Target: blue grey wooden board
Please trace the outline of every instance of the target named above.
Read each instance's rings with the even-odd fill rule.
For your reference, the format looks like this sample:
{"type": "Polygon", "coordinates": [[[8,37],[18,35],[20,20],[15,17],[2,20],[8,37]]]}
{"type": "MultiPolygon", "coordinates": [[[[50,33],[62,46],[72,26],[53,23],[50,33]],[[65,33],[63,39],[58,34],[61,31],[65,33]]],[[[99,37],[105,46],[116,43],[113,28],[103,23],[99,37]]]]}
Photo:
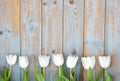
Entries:
{"type": "MultiPolygon", "coordinates": [[[[66,59],[68,55],[73,54],[77,55],[79,57],[77,65],[74,69],[75,71],[75,75],[76,81],[82,81],[83,76],[82,75],[82,68],[80,58],[82,57],[83,51],[83,35],[84,19],[84,0],[74,0],[70,2],[70,0],[64,0],[64,18],[63,33],[64,31],[63,36],[63,51],[66,59]]],[[[69,78],[68,74],[69,76],[69,70],[66,66],[66,74],[69,78]]]]}
{"type": "MultiPolygon", "coordinates": [[[[62,23],[63,25],[62,21],[63,13],[62,14],[63,10],[63,0],[42,0],[42,13],[41,11],[42,15],[42,54],[44,54],[52,56],[52,51],[56,50],[55,51],[55,53],[61,53],[62,51],[62,34],[63,32],[62,27],[63,29],[62,25],[63,27],[62,23]]],[[[55,81],[55,77],[58,72],[58,67],[56,67],[53,63],[51,59],[49,66],[46,69],[46,81],[55,81]]]]}
{"type": "Polygon", "coordinates": [[[109,73],[112,75],[113,79],[113,81],[120,81],[120,48],[119,50],[120,46],[120,0],[106,0],[106,44],[105,51],[106,49],[106,54],[111,55],[112,58],[111,63],[112,61],[111,66],[110,68],[108,68],[109,73]]]}
{"type": "MultiPolygon", "coordinates": [[[[41,52],[41,0],[21,0],[21,31],[20,29],[21,37],[21,55],[25,55],[29,57],[29,81],[35,81],[35,76],[34,69],[35,63],[38,67],[38,56],[41,52]]],[[[21,81],[23,80],[23,69],[21,69],[21,81]]]]}
{"type": "MultiPolygon", "coordinates": [[[[105,0],[85,0],[85,19],[84,24],[85,22],[84,31],[84,56],[96,56],[96,61],[95,65],[96,63],[94,70],[94,75],[101,69],[99,64],[98,57],[100,55],[104,55],[104,37],[105,21],[105,0]]],[[[85,70],[84,75],[84,80],[88,80],[87,79],[86,77],[87,73],[85,70]]]]}
{"type": "MultiPolygon", "coordinates": [[[[5,1],[7,0],[0,0],[0,30],[2,33],[0,36],[0,60],[1,58],[0,63],[0,68],[1,66],[0,72],[1,70],[0,74],[3,75],[3,68],[4,66],[9,67],[6,60],[6,54],[10,54],[8,53],[19,55],[20,53],[20,39],[19,28],[20,22],[19,24],[20,16],[20,1],[18,0],[13,1],[9,0],[5,1]]],[[[12,74],[11,81],[20,81],[20,69],[18,64],[16,64],[13,66],[13,70],[14,69],[12,74]]]]}

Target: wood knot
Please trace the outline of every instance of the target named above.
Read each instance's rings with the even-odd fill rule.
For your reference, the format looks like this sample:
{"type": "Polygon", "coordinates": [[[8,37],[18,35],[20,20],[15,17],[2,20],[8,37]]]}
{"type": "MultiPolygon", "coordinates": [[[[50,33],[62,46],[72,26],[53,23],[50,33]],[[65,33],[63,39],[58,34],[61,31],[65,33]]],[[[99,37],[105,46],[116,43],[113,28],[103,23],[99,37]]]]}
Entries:
{"type": "Polygon", "coordinates": [[[56,52],[54,48],[51,52],[54,53],[56,52]]]}
{"type": "Polygon", "coordinates": [[[71,5],[72,4],[75,2],[72,0],[69,1],[71,5]]]}
{"type": "Polygon", "coordinates": [[[0,31],[0,35],[4,34],[3,33],[3,31],[0,31]]]}
{"type": "Polygon", "coordinates": [[[55,4],[58,2],[55,0],[54,3],[55,4]]]}
{"type": "Polygon", "coordinates": [[[119,26],[118,31],[120,34],[120,28],[119,26]]]}
{"type": "Polygon", "coordinates": [[[76,55],[77,53],[77,52],[74,48],[72,54],[72,55],[76,55]]]}
{"type": "Polygon", "coordinates": [[[48,4],[45,2],[43,2],[44,7],[46,5],[48,4]]]}

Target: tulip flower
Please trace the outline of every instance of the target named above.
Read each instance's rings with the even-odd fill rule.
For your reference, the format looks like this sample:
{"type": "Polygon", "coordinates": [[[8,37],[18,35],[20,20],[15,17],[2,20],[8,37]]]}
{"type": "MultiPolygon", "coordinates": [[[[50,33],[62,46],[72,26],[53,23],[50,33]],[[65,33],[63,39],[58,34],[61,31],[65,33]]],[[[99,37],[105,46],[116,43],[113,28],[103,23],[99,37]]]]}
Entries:
{"type": "Polygon", "coordinates": [[[19,59],[19,63],[20,67],[24,69],[28,67],[29,63],[28,61],[28,57],[26,56],[20,56],[19,59]]]}
{"type": "Polygon", "coordinates": [[[93,69],[95,65],[95,57],[93,56],[91,57],[83,57],[81,58],[82,64],[84,68],[84,69],[88,70],[89,68],[93,69]]]}
{"type": "Polygon", "coordinates": [[[60,81],[61,70],[61,66],[62,66],[64,62],[64,58],[62,53],[58,54],[53,54],[53,59],[52,59],[54,64],[59,67],[59,76],[58,74],[59,78],[59,81],[60,81]]]}
{"type": "Polygon", "coordinates": [[[110,65],[111,61],[110,56],[99,56],[99,62],[101,67],[104,68],[108,68],[110,65]]]}
{"type": "Polygon", "coordinates": [[[75,67],[78,60],[78,56],[73,55],[69,55],[67,58],[67,62],[66,63],[68,68],[70,68],[70,81],[74,81],[74,74],[73,76],[74,72],[73,74],[73,68],[75,67]]]}
{"type": "Polygon", "coordinates": [[[10,65],[14,65],[16,63],[17,59],[17,55],[6,55],[7,63],[10,65]]]}
{"type": "Polygon", "coordinates": [[[7,62],[10,66],[9,71],[5,66],[4,71],[4,80],[7,81],[9,80],[12,73],[12,68],[15,63],[16,63],[17,59],[17,55],[13,55],[9,54],[11,55],[6,55],[7,62]]]}
{"type": "Polygon", "coordinates": [[[28,59],[28,57],[26,56],[20,56],[19,59],[19,63],[20,67],[24,69],[24,72],[23,81],[28,81],[28,72],[27,68],[29,64],[28,59]]]}
{"type": "Polygon", "coordinates": [[[105,76],[104,81],[112,81],[112,79],[110,75],[107,71],[106,69],[110,66],[111,60],[110,56],[99,56],[99,62],[101,67],[105,69],[104,74],[104,78],[105,76]]]}
{"type": "Polygon", "coordinates": [[[50,58],[50,56],[44,55],[40,55],[39,58],[39,63],[42,68],[44,68],[48,66],[50,58]]]}
{"type": "Polygon", "coordinates": [[[44,55],[40,55],[39,58],[39,63],[42,68],[43,72],[43,73],[40,74],[44,76],[42,76],[43,78],[44,81],[45,79],[45,69],[49,64],[50,56],[44,55]]]}
{"type": "MultiPolygon", "coordinates": [[[[94,68],[95,64],[95,56],[91,56],[93,57],[83,57],[81,58],[82,64],[84,68],[84,69],[88,71],[87,74],[88,72],[88,81],[95,81],[93,75],[92,69],[94,68]]],[[[100,77],[102,74],[101,70],[100,72],[100,76],[98,73],[97,77],[98,75],[100,77]]],[[[100,80],[95,80],[98,81],[100,80]]]]}
{"type": "Polygon", "coordinates": [[[67,67],[71,69],[73,69],[75,67],[78,60],[78,57],[74,55],[69,55],[67,58],[67,67]]]}
{"type": "Polygon", "coordinates": [[[64,72],[64,67],[61,66],[64,64],[64,58],[62,53],[59,54],[53,54],[53,59],[52,57],[53,62],[57,67],[58,65],[59,70],[59,74],[57,75],[55,79],[57,80],[55,81],[64,81],[69,80],[65,77],[64,72]]]}
{"type": "Polygon", "coordinates": [[[62,66],[64,62],[64,58],[62,53],[58,54],[53,54],[53,61],[56,66],[62,66]]]}
{"type": "Polygon", "coordinates": [[[41,68],[42,66],[42,72],[39,72],[39,70],[37,66],[35,64],[34,71],[35,69],[36,81],[45,81],[45,68],[49,65],[50,57],[51,56],[44,55],[40,55],[38,59],[39,59],[39,64],[41,68]]]}

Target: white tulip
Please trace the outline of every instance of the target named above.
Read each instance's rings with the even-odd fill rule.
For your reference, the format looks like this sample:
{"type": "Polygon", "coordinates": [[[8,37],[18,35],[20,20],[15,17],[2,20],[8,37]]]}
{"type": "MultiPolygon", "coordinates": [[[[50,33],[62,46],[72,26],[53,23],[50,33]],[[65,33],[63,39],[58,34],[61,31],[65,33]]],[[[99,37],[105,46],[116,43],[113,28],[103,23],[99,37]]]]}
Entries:
{"type": "Polygon", "coordinates": [[[17,59],[17,55],[6,55],[7,63],[10,65],[14,65],[16,63],[17,59]]]}
{"type": "Polygon", "coordinates": [[[95,65],[95,56],[91,56],[93,57],[83,57],[81,58],[82,64],[84,68],[84,69],[88,70],[89,68],[93,69],[95,65]]]}
{"type": "Polygon", "coordinates": [[[58,54],[53,54],[53,61],[56,66],[62,66],[64,62],[64,58],[62,53],[58,54]]]}
{"type": "Polygon", "coordinates": [[[39,63],[42,68],[44,68],[48,66],[50,58],[50,56],[44,55],[40,55],[39,58],[39,63]]]}
{"type": "Polygon", "coordinates": [[[99,56],[99,62],[101,67],[106,69],[107,68],[110,66],[111,60],[110,56],[99,56]]]}
{"type": "Polygon", "coordinates": [[[67,63],[66,61],[67,67],[71,69],[75,67],[78,60],[78,56],[73,55],[69,55],[67,58],[67,63]]]}
{"type": "Polygon", "coordinates": [[[28,57],[26,56],[20,56],[19,59],[19,66],[24,69],[28,67],[29,63],[28,61],[28,57]]]}

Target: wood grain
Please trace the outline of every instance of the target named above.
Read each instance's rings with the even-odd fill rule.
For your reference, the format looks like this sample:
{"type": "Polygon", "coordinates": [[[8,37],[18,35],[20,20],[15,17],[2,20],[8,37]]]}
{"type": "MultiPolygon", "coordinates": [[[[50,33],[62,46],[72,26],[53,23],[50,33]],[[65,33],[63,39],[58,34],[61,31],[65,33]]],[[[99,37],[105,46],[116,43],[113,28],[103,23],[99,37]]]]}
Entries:
{"type": "MultiPolygon", "coordinates": [[[[75,69],[76,81],[83,81],[87,80],[86,73],[87,72],[82,70],[81,61],[80,57],[83,56],[91,56],[95,55],[96,57],[96,66],[94,72],[96,73],[100,68],[98,60],[98,56],[101,55],[111,55],[112,59],[111,67],[107,71],[112,75],[113,81],[119,81],[120,79],[120,65],[119,61],[120,55],[119,47],[120,41],[120,0],[0,0],[0,75],[3,75],[3,70],[4,66],[8,66],[5,55],[9,53],[13,54],[22,55],[27,55],[29,58],[30,65],[29,66],[29,81],[35,81],[34,69],[33,68],[36,63],[38,66],[38,55],[41,54],[46,54],[51,56],[53,51],[55,50],[55,53],[59,53],[63,52],[66,60],[67,56],[71,54],[75,54],[79,56],[79,60],[75,69]]],[[[51,59],[50,64],[46,70],[46,81],[54,81],[55,76],[58,72],[58,68],[53,64],[51,59]]],[[[14,69],[11,79],[11,81],[22,81],[23,77],[23,70],[20,71],[20,68],[18,64],[19,63],[15,64],[13,69],[14,69]]],[[[66,75],[69,75],[69,70],[65,65],[66,75]]]]}
{"type": "MultiPolygon", "coordinates": [[[[34,65],[38,63],[38,54],[42,52],[40,52],[41,50],[41,5],[40,7],[41,3],[41,0],[21,0],[21,55],[27,55],[29,58],[29,81],[35,81],[34,66],[34,65]]],[[[21,76],[23,76],[23,69],[21,72],[21,76]]],[[[21,81],[22,79],[24,77],[21,77],[21,81]]]]}
{"type": "MultiPolygon", "coordinates": [[[[20,0],[6,0],[8,1],[4,0],[1,0],[0,3],[1,3],[0,6],[1,4],[0,13],[1,16],[0,20],[1,24],[0,25],[0,30],[2,33],[0,36],[0,41],[1,39],[0,43],[1,47],[0,52],[1,54],[0,55],[2,62],[1,60],[0,67],[2,64],[2,66],[6,65],[4,66],[8,67],[8,65],[6,61],[5,55],[8,54],[15,54],[19,55],[20,53],[20,38],[19,29],[20,21],[19,23],[20,19],[20,13],[19,15],[20,9],[20,0]]],[[[14,69],[12,74],[11,81],[20,81],[20,69],[18,65],[19,64],[15,64],[13,68],[14,69]]],[[[3,66],[2,69],[0,70],[3,70],[3,66]]]]}
{"type": "MultiPolygon", "coordinates": [[[[46,54],[51,56],[53,50],[54,51],[55,49],[55,53],[61,53],[62,51],[62,14],[63,4],[63,0],[42,0],[42,54],[46,54]]],[[[50,65],[47,67],[46,72],[46,81],[54,81],[55,79],[55,77],[58,71],[57,69],[52,62],[53,61],[50,61],[50,65]]]]}
{"type": "MultiPolygon", "coordinates": [[[[63,42],[63,50],[65,57],[66,57],[71,54],[76,54],[79,58],[77,65],[75,68],[75,75],[76,81],[83,81],[82,78],[81,62],[79,61],[81,60],[80,57],[82,56],[83,52],[83,25],[84,21],[83,23],[84,19],[84,1],[82,0],[73,0],[73,2],[69,0],[64,0],[64,21],[63,19],[64,24],[64,28],[63,31],[64,29],[63,42]]],[[[66,72],[68,76],[69,75],[68,70],[70,69],[66,68],[66,72]]]]}
{"type": "MultiPolygon", "coordinates": [[[[98,56],[100,55],[104,55],[104,33],[105,17],[105,0],[86,0],[85,3],[85,20],[84,35],[84,56],[96,56],[96,65],[94,69],[95,73],[99,70],[100,70],[99,62],[98,61],[98,56]]],[[[87,74],[85,70],[84,75],[84,81],[87,79],[86,76],[87,74]]]]}
{"type": "Polygon", "coordinates": [[[120,0],[106,0],[106,42],[105,40],[106,44],[105,49],[106,50],[106,54],[111,55],[111,60],[112,58],[111,62],[111,66],[108,70],[111,75],[112,75],[113,79],[113,81],[119,81],[120,79],[120,59],[119,61],[120,57],[120,49],[119,51],[120,45],[119,46],[120,42],[120,0]]]}
{"type": "MultiPolygon", "coordinates": [[[[5,23],[7,19],[6,18],[6,11],[5,2],[6,1],[2,0],[0,2],[0,46],[1,44],[0,49],[0,60],[1,58],[0,63],[0,76],[3,75],[3,66],[6,66],[7,64],[5,60],[6,60],[5,55],[6,53],[5,49],[6,51],[5,38],[6,40],[5,30],[4,28],[6,27],[5,23]]],[[[6,42],[7,42],[8,41],[6,41],[6,42]]]]}

